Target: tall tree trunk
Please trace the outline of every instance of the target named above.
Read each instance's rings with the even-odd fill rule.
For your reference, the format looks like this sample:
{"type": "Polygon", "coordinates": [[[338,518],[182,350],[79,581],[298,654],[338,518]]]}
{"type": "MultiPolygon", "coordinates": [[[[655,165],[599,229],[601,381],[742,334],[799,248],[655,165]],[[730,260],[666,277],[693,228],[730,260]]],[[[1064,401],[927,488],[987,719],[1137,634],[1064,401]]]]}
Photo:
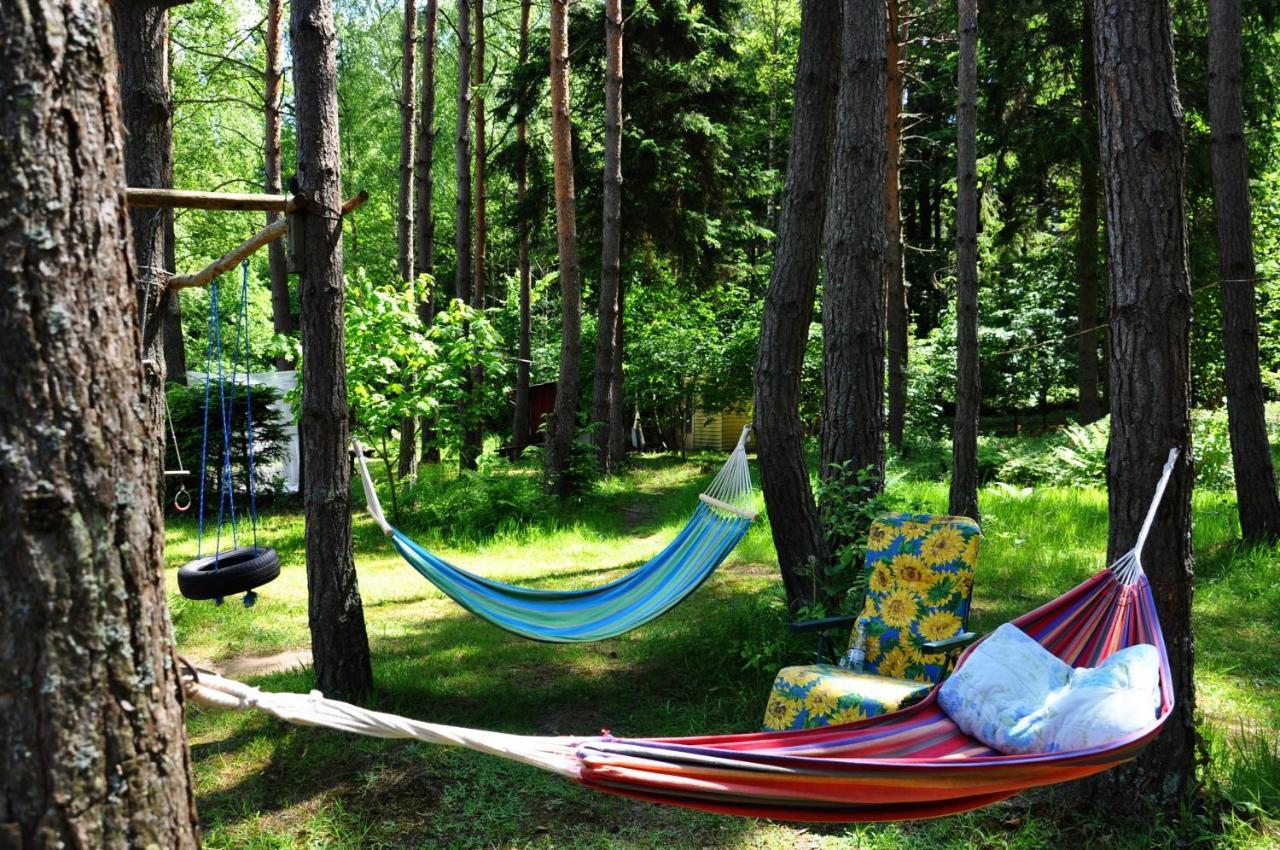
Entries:
{"type": "MultiPolygon", "coordinates": [[[[434,111],[435,107],[436,44],[438,24],[439,0],[426,0],[421,33],[421,90],[415,162],[415,243],[417,272],[426,277],[423,291],[418,293],[418,316],[425,328],[434,320],[436,295],[439,290],[434,279],[434,220],[433,203],[434,181],[433,167],[435,135],[434,111]]],[[[426,463],[439,461],[439,450],[429,420],[423,419],[420,431],[420,461],[426,463]]]]}
{"type": "Polygon", "coordinates": [[[957,125],[957,192],[956,207],[957,229],[957,364],[956,409],[953,433],[953,465],[949,499],[949,513],[980,520],[977,492],[977,438],[980,395],[978,352],[977,194],[976,155],[977,0],[959,0],[959,40],[957,125]]]}
{"type": "Polygon", "coordinates": [[[578,260],[569,85],[568,0],[551,0],[550,43],[551,62],[550,81],[552,124],[552,148],[556,206],[557,239],[562,309],[562,332],[556,400],[548,422],[544,453],[544,477],[547,490],[563,497],[569,494],[572,487],[569,470],[577,423],[581,350],[580,333],[580,269],[578,260]]]}
{"type": "Polygon", "coordinates": [[[827,0],[806,0],[803,4],[791,140],[774,265],[765,303],[755,373],[755,428],[763,491],[789,608],[793,614],[816,600],[815,573],[825,554],[803,446],[803,428],[798,411],[799,381],[814,305],[827,204],[828,179],[835,128],[841,52],[841,5],[827,0]]]}
{"type": "MultiPolygon", "coordinates": [[[[187,385],[185,351],[185,341],[183,336],[180,298],[177,293],[172,293],[166,301],[163,334],[163,344],[166,381],[187,385]]],[[[169,270],[174,270],[176,266],[175,236],[173,229],[173,218],[171,214],[167,219],[165,237],[165,260],[164,267],[169,270]]]]}
{"type": "MultiPolygon", "coordinates": [[[[472,49],[470,0],[457,0],[458,78],[456,113],[455,157],[456,198],[455,215],[455,298],[469,304],[472,284],[471,183],[472,49]]],[[[475,469],[478,453],[474,453],[470,444],[470,427],[464,424],[463,437],[459,447],[459,462],[462,469],[475,469]]],[[[464,379],[465,391],[460,406],[460,418],[465,424],[472,413],[469,408],[472,377],[468,369],[464,379]]]]}
{"type": "MultiPolygon", "coordinates": [[[[527,208],[528,164],[529,160],[527,98],[522,92],[517,107],[517,155],[516,170],[517,192],[517,254],[519,289],[519,319],[517,372],[512,447],[517,454],[530,443],[530,400],[529,395],[531,346],[530,342],[531,322],[531,272],[529,258],[529,214],[527,208]]],[[[521,11],[518,48],[518,64],[522,69],[528,62],[528,34],[532,0],[521,0],[521,11]]]]}
{"type": "MultiPolygon", "coordinates": [[[[126,59],[125,79],[148,88],[156,124],[169,124],[164,72],[165,6],[89,0],[6,0],[0,19],[0,103],[7,104],[0,130],[0,317],[0,445],[0,553],[0,671],[0,847],[191,848],[198,846],[198,830],[164,579],[164,537],[157,485],[163,450],[151,402],[158,368],[138,366],[143,340],[136,285],[154,278],[149,268],[132,275],[128,254],[129,218],[125,208],[125,134],[119,119],[120,93],[112,50],[112,11],[120,17],[124,44],[146,52],[126,59]],[[158,77],[131,76],[146,66],[158,77]]],[[[156,142],[142,135],[128,140],[132,147],[156,142]]],[[[163,160],[167,147],[150,152],[163,160]]]]}
{"type": "Polygon", "coordinates": [[[1097,148],[1092,142],[1097,136],[1097,87],[1094,63],[1092,0],[1083,0],[1083,34],[1081,56],[1080,122],[1084,139],[1080,160],[1079,211],[1076,258],[1079,308],[1078,367],[1078,418],[1083,423],[1093,422],[1102,416],[1101,398],[1099,390],[1098,327],[1099,182],[1097,148]]]}
{"type": "MultiPolygon", "coordinates": [[[[282,42],[283,0],[268,0],[266,22],[266,44],[264,88],[264,152],[265,192],[280,195],[282,188],[281,129],[282,125],[281,104],[283,93],[282,42]]],[[[293,334],[296,330],[291,299],[284,240],[275,240],[268,245],[268,259],[272,301],[273,326],[276,334],[284,336],[293,334]]],[[[281,355],[276,358],[276,368],[281,371],[293,369],[294,365],[288,357],[281,355]]],[[[268,212],[266,216],[268,225],[278,220],[280,213],[268,212]]]]}
{"type": "MultiPolygon", "coordinates": [[[[157,0],[122,0],[111,5],[118,59],[120,103],[125,133],[125,177],[130,186],[163,188],[172,187],[172,106],[169,93],[168,8],[174,4],[157,0]]],[[[147,435],[161,447],[153,471],[161,499],[164,492],[163,471],[165,438],[165,380],[167,363],[164,332],[171,302],[177,298],[166,286],[172,267],[167,248],[172,225],[172,210],[136,209],[129,213],[142,334],[143,380],[140,397],[146,413],[147,435]]]]}
{"type": "MultiPolygon", "coordinates": [[[[824,354],[824,406],[820,473],[824,479],[857,483],[860,471],[871,470],[873,492],[883,490],[885,467],[885,427],[884,402],[885,341],[886,240],[886,10],[884,0],[843,0],[843,45],[825,232],[825,255],[822,311],[824,354]]],[[[854,541],[828,539],[825,543],[835,551],[854,541]]],[[[848,503],[835,505],[835,510],[848,511],[848,503]]]]}
{"type": "Polygon", "coordinates": [[[887,93],[886,102],[884,231],[885,235],[885,280],[888,374],[888,440],[897,448],[902,448],[905,426],[906,396],[906,374],[909,352],[909,319],[903,245],[900,174],[903,144],[902,137],[902,115],[905,76],[904,67],[908,27],[903,21],[907,0],[887,0],[887,93]]]}
{"type": "Polygon", "coordinates": [[[613,406],[621,404],[621,400],[613,397],[613,370],[617,360],[620,283],[621,207],[622,180],[621,153],[622,144],[623,24],[621,0],[605,0],[605,44],[606,48],[602,236],[602,263],[599,293],[598,324],[591,420],[593,429],[592,437],[605,473],[610,471],[612,458],[609,451],[610,427],[613,406]]]}
{"type": "Polygon", "coordinates": [[[623,376],[625,312],[625,285],[620,279],[618,294],[618,308],[615,315],[615,343],[613,351],[612,384],[610,391],[612,402],[610,410],[608,449],[610,470],[618,471],[626,460],[629,421],[626,416],[623,376]]]}
{"type": "Polygon", "coordinates": [[[1095,0],[1094,24],[1109,275],[1111,433],[1108,454],[1109,527],[1108,558],[1113,559],[1133,547],[1170,446],[1184,449],[1145,547],[1142,562],[1152,587],[1169,658],[1177,704],[1156,745],[1146,748],[1134,762],[1089,781],[1097,802],[1131,813],[1132,800],[1145,795],[1175,809],[1196,780],[1191,599],[1192,595],[1189,330],[1191,309],[1184,200],[1184,124],[1175,81],[1170,5],[1166,1],[1136,4],[1121,0],[1095,0]]]}
{"type": "Polygon", "coordinates": [[[1280,536],[1280,505],[1265,421],[1264,392],[1260,377],[1255,289],[1256,269],[1253,252],[1247,157],[1243,122],[1240,0],[1210,0],[1209,101],[1212,136],[1212,162],[1215,214],[1218,232],[1228,415],[1239,517],[1245,540],[1273,540],[1280,536]]]}
{"type": "MultiPolygon", "coordinates": [[[[404,0],[402,30],[402,69],[400,110],[401,122],[400,132],[397,242],[398,246],[398,272],[403,283],[412,294],[416,288],[414,242],[414,173],[415,101],[417,22],[415,0],[404,0]]],[[[411,416],[403,416],[400,421],[397,472],[402,478],[413,473],[416,448],[415,419],[411,416]]]]}
{"type": "Polygon", "coordinates": [[[777,158],[776,154],[778,130],[779,108],[779,98],[776,62],[780,51],[781,29],[781,15],[780,0],[771,0],[770,15],[770,56],[768,86],[769,109],[766,166],[771,186],[766,201],[766,227],[773,230],[776,225],[775,218],[779,203],[779,194],[776,183],[777,158]]]}
{"type": "MultiPolygon", "coordinates": [[[[471,294],[471,305],[477,312],[485,308],[487,263],[486,174],[487,143],[485,125],[485,25],[484,0],[475,0],[475,84],[480,93],[474,97],[475,141],[474,145],[475,169],[475,231],[473,275],[471,294]]],[[[465,438],[464,456],[468,467],[474,468],[483,448],[484,429],[482,417],[473,412],[465,438]]],[[[477,364],[471,371],[470,402],[477,411],[483,410],[484,367],[477,364]]]]}
{"type": "Polygon", "coordinates": [[[370,653],[352,551],[348,411],[344,359],[343,259],[336,61],[336,35],[331,0],[291,0],[291,22],[297,125],[297,182],[309,205],[301,215],[303,266],[299,287],[304,376],[301,406],[301,443],[306,476],[304,494],[306,558],[312,652],[318,688],[328,695],[356,698],[372,689],[370,653]]]}

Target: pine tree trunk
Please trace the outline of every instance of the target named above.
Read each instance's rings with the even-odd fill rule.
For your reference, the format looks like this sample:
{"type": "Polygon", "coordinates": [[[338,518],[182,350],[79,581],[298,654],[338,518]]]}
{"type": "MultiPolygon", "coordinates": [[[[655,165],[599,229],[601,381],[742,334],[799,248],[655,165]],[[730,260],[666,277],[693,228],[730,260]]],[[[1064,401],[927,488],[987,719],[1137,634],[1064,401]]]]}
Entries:
{"type": "Polygon", "coordinates": [[[765,302],[755,373],[755,430],[763,491],[789,608],[793,614],[816,600],[815,573],[825,554],[803,446],[803,427],[799,415],[799,382],[814,305],[827,204],[828,181],[835,128],[841,52],[841,6],[828,0],[804,0],[791,139],[774,266],[765,302]]]}
{"type": "MultiPolygon", "coordinates": [[[[281,129],[282,125],[281,104],[283,93],[282,42],[283,0],[268,0],[266,22],[266,57],[264,87],[264,116],[265,122],[264,149],[265,193],[280,194],[282,189],[281,129]]],[[[271,286],[273,325],[276,334],[286,336],[296,333],[287,267],[285,244],[283,240],[276,240],[268,244],[268,261],[271,286]]],[[[278,371],[292,370],[295,366],[288,357],[278,356],[275,364],[278,371]]],[[[265,216],[268,224],[278,220],[280,213],[270,212],[265,216]]]]}
{"type": "MultiPolygon", "coordinates": [[[[529,258],[529,214],[527,208],[528,166],[528,134],[527,97],[522,93],[517,109],[517,158],[516,169],[517,191],[517,254],[519,289],[519,319],[517,373],[512,446],[516,455],[530,443],[530,401],[529,394],[531,366],[531,312],[531,272],[529,258]]],[[[528,34],[532,0],[522,0],[518,46],[518,64],[522,69],[528,62],[528,34]]]]}
{"type": "MultiPolygon", "coordinates": [[[[455,298],[465,304],[470,302],[472,279],[471,193],[472,189],[471,175],[472,55],[471,20],[471,0],[457,0],[458,82],[456,110],[455,160],[456,196],[455,215],[455,298]]],[[[463,438],[459,447],[459,462],[462,469],[475,469],[477,455],[471,451],[469,426],[463,426],[463,438]]],[[[463,381],[464,391],[459,412],[461,422],[467,422],[471,413],[469,406],[472,377],[468,369],[463,381]]]]}
{"type": "MultiPolygon", "coordinates": [[[[165,6],[72,0],[12,0],[0,15],[0,103],[7,104],[0,130],[0,315],[0,445],[0,553],[0,816],[0,847],[195,848],[198,834],[176,661],[164,587],[164,533],[157,486],[163,452],[153,406],[158,368],[140,368],[141,320],[136,286],[154,275],[131,273],[125,200],[125,134],[117,112],[121,102],[112,42],[112,11],[120,17],[124,46],[147,53],[126,58],[119,69],[131,86],[146,87],[153,128],[169,125],[164,70],[165,6]]],[[[166,133],[130,138],[130,148],[145,147],[152,162],[167,162],[166,133]]]]}
{"type": "MultiPolygon", "coordinates": [[[[474,97],[475,142],[474,147],[475,167],[475,231],[473,275],[471,294],[471,306],[478,311],[485,309],[487,262],[486,177],[487,143],[485,125],[485,99],[483,95],[485,81],[485,23],[484,0],[475,0],[475,71],[475,84],[480,93],[474,97]]],[[[469,468],[474,468],[483,450],[484,429],[482,417],[477,412],[483,409],[484,368],[477,364],[471,372],[470,399],[475,411],[472,416],[472,424],[465,437],[466,443],[463,454],[469,468]]]]}
{"type": "MultiPolygon", "coordinates": [[[[856,482],[859,471],[871,470],[874,493],[883,490],[885,459],[884,377],[885,367],[885,311],[877,308],[885,303],[886,243],[886,14],[884,0],[843,0],[843,44],[826,224],[822,314],[825,395],[820,472],[823,479],[856,482]]],[[[833,551],[854,541],[827,539],[833,551]]],[[[849,510],[846,503],[837,505],[836,510],[849,510]]]]}
{"type": "Polygon", "coordinates": [[[906,10],[906,0],[887,0],[887,81],[885,155],[885,282],[888,372],[888,440],[897,448],[902,448],[905,426],[907,365],[909,353],[909,318],[903,244],[900,177],[902,153],[902,113],[905,81],[904,70],[907,28],[902,19],[906,10]]]}
{"type": "Polygon", "coordinates": [[[1280,504],[1265,421],[1264,390],[1260,379],[1255,285],[1256,271],[1252,246],[1252,230],[1246,143],[1243,122],[1240,0],[1210,0],[1209,101],[1212,136],[1212,162],[1215,214],[1218,232],[1228,417],[1239,515],[1243,537],[1254,542],[1280,538],[1280,504]]]}
{"type": "Polygon", "coordinates": [[[581,352],[580,329],[580,269],[578,260],[569,85],[568,0],[551,0],[550,44],[551,62],[550,78],[553,164],[555,189],[557,237],[560,273],[562,333],[556,401],[548,421],[544,453],[544,477],[547,491],[562,496],[568,495],[572,487],[569,472],[573,444],[576,434],[581,352]]]}
{"type": "MultiPolygon", "coordinates": [[[[435,94],[436,48],[439,8],[439,0],[426,0],[421,32],[421,96],[415,157],[415,232],[416,267],[427,279],[424,283],[425,291],[418,293],[418,316],[424,327],[429,327],[434,318],[437,288],[435,283],[433,194],[434,190],[435,94]]],[[[424,463],[439,462],[439,451],[429,419],[423,419],[420,430],[420,461],[424,463]]]]}
{"type": "MultiPolygon", "coordinates": [[[[1080,159],[1079,214],[1076,257],[1079,307],[1078,368],[1078,418],[1081,423],[1093,422],[1102,416],[1099,380],[1098,338],[1098,289],[1099,217],[1098,207],[1099,177],[1096,145],[1089,143],[1083,146],[1080,159]]],[[[1097,138],[1097,88],[1094,61],[1092,0],[1084,0],[1080,104],[1080,120],[1085,140],[1097,138]]]]}
{"type": "MultiPolygon", "coordinates": [[[[180,298],[177,293],[171,293],[166,302],[163,335],[163,344],[166,381],[187,386],[187,370],[185,356],[185,341],[183,336],[180,298]]],[[[167,217],[165,231],[165,258],[164,267],[169,270],[174,270],[176,266],[176,249],[172,215],[167,217]]]]}
{"type": "MultiPolygon", "coordinates": [[[[121,0],[112,4],[122,112],[125,132],[125,175],[129,186],[165,188],[172,187],[172,106],[169,93],[168,10],[171,3],[154,0],[121,0]]],[[[142,326],[142,357],[143,379],[141,400],[146,412],[147,434],[161,447],[152,472],[158,483],[156,489],[164,498],[163,473],[165,434],[165,380],[167,363],[164,332],[174,295],[166,286],[172,266],[167,250],[173,210],[135,209],[129,213],[138,304],[142,326]]]]}
{"type": "Polygon", "coordinates": [[[956,248],[957,258],[957,373],[955,422],[953,432],[953,465],[949,499],[949,513],[980,520],[977,492],[977,438],[980,395],[978,348],[977,198],[976,151],[977,0],[959,0],[959,38],[957,126],[957,193],[956,206],[957,228],[956,248]]]}
{"type": "MultiPolygon", "coordinates": [[[[403,283],[412,293],[416,289],[416,279],[414,243],[414,145],[416,113],[415,100],[417,17],[414,0],[404,0],[402,30],[402,69],[400,110],[401,122],[400,132],[397,242],[398,246],[398,272],[403,283]]],[[[397,473],[401,478],[413,474],[416,451],[415,419],[411,416],[403,416],[400,422],[397,473]]]]}
{"type": "Polygon", "coordinates": [[[608,449],[609,467],[613,472],[621,469],[626,459],[628,436],[623,379],[625,311],[625,284],[619,279],[618,300],[618,308],[615,314],[615,342],[613,350],[612,384],[610,391],[612,402],[610,410],[608,449]]]}
{"type": "Polygon", "coordinates": [[[1158,741],[1132,762],[1086,783],[1096,802],[1130,814],[1134,798],[1145,795],[1175,810],[1196,780],[1191,600],[1192,596],[1189,330],[1191,310],[1184,201],[1184,124],[1175,81],[1170,7],[1166,1],[1135,5],[1124,0],[1096,0],[1094,10],[1096,65],[1100,115],[1100,158],[1104,183],[1109,280],[1111,433],[1108,453],[1109,561],[1133,547],[1170,446],[1182,447],[1182,455],[1144,549],[1142,562],[1151,583],[1169,658],[1177,704],[1158,741]]]}
{"type": "Polygon", "coordinates": [[[622,181],[621,152],[622,145],[623,23],[621,0],[605,0],[605,41],[606,45],[602,238],[602,260],[591,420],[593,430],[592,435],[604,472],[610,472],[612,458],[609,451],[610,427],[613,406],[621,404],[621,399],[613,398],[613,371],[616,360],[620,284],[621,204],[622,181]]]}
{"type": "Polygon", "coordinates": [[[306,557],[312,651],[318,688],[327,695],[355,699],[371,690],[372,678],[368,642],[352,551],[348,412],[344,357],[343,259],[336,61],[336,35],[331,0],[291,0],[291,26],[297,130],[297,181],[307,205],[301,220],[303,267],[299,287],[304,376],[301,406],[301,446],[306,475],[304,494],[306,557]]]}

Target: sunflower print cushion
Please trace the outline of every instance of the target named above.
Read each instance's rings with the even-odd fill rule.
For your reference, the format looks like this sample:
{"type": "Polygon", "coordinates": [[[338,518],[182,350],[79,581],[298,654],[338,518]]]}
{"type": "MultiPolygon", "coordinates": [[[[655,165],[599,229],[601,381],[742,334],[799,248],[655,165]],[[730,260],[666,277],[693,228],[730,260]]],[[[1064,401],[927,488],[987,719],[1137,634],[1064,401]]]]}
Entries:
{"type": "Polygon", "coordinates": [[[766,731],[780,731],[843,724],[895,711],[917,702],[930,692],[932,685],[851,671],[832,665],[822,664],[784,668],[776,677],[766,709],[763,727],[766,731]]]}
{"type": "Polygon", "coordinates": [[[893,678],[935,684],[942,679],[955,654],[924,653],[923,643],[953,637],[966,629],[979,541],[979,526],[968,518],[903,513],[881,517],[874,522],[869,533],[866,560],[867,592],[860,618],[867,634],[865,672],[893,678]]]}
{"type": "Polygon", "coordinates": [[[856,672],[825,664],[784,668],[775,679],[764,719],[764,730],[773,731],[835,725],[906,708],[924,698],[947,671],[951,656],[923,652],[923,642],[955,636],[966,628],[974,569],[977,563],[979,531],[977,524],[966,518],[901,513],[879,518],[870,529],[866,563],[868,586],[862,617],[866,636],[864,671],[856,672]]]}

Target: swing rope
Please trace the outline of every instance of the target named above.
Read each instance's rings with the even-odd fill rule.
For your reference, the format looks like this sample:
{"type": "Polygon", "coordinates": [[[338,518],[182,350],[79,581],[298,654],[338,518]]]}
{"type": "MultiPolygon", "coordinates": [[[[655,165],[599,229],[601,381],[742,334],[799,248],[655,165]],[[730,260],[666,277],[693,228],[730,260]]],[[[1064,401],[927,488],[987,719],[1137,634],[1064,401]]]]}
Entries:
{"type": "Polygon", "coordinates": [[[253,548],[257,551],[256,468],[252,405],[251,351],[248,328],[248,262],[242,264],[240,302],[236,314],[230,378],[233,391],[228,395],[224,367],[218,280],[214,280],[210,287],[210,306],[206,353],[203,428],[202,432],[197,550],[197,559],[202,556],[205,512],[205,494],[207,478],[211,387],[215,367],[217,374],[219,415],[221,423],[223,447],[219,472],[218,515],[215,536],[215,567],[221,552],[221,534],[224,520],[229,520],[233,548],[238,547],[238,521],[236,513],[231,446],[231,431],[234,412],[234,388],[241,373],[241,363],[245,382],[247,483],[253,548]]]}

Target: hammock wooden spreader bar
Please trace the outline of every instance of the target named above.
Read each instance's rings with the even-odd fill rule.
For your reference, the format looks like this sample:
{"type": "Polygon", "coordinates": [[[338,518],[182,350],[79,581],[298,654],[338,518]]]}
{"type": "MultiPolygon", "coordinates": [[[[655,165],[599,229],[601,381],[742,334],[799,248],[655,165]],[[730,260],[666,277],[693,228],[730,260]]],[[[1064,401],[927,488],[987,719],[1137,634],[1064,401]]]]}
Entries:
{"type": "MultiPolygon", "coordinates": [[[[385,738],[405,738],[464,747],[540,767],[597,790],[653,802],[733,815],[826,822],[889,821],[934,817],[982,807],[1029,789],[1090,776],[1131,760],[1158,735],[1175,706],[1168,660],[1151,589],[1141,568],[1140,545],[1116,563],[1051,602],[1012,622],[1069,665],[1093,667],[1123,647],[1146,643],[1156,647],[1160,663],[1160,708],[1147,727],[1121,740],[1085,749],[1014,755],[1001,754],[962,732],[937,704],[935,694],[905,710],[837,726],[778,732],[674,738],[627,739],[604,735],[579,738],[513,735],[415,721],[311,695],[267,693],[209,673],[189,670],[182,679],[189,699],[200,704],[235,710],[259,709],[289,722],[385,738]]],[[[1178,452],[1172,453],[1138,541],[1144,542],[1178,452]]],[[[973,651],[972,646],[957,663],[962,666],[973,651]]]]}

